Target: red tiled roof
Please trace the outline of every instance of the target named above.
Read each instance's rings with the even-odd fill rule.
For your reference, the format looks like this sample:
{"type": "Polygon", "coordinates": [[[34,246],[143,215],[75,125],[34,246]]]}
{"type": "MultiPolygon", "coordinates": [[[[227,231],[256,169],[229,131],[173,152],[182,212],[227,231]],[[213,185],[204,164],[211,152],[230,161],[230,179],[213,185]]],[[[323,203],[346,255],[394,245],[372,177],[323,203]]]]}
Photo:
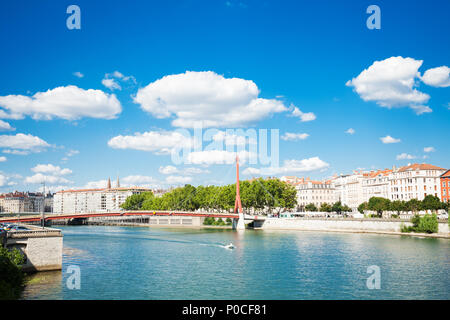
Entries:
{"type": "Polygon", "coordinates": [[[429,164],[422,163],[422,164],[415,163],[407,166],[402,167],[397,171],[402,172],[412,170],[446,170],[443,168],[439,167],[429,164]]]}
{"type": "Polygon", "coordinates": [[[450,178],[450,169],[448,170],[441,175],[442,176],[439,176],[443,178],[446,177],[450,178]]]}

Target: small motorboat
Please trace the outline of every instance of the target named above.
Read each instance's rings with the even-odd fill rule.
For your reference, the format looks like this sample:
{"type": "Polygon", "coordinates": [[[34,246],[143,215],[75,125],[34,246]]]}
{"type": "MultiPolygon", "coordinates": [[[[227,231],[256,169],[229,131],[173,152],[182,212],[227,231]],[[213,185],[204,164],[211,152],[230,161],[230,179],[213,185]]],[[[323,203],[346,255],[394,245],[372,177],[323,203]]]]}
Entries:
{"type": "Polygon", "coordinates": [[[232,243],[228,243],[230,244],[224,246],[225,248],[230,249],[234,249],[235,247],[232,243]]]}

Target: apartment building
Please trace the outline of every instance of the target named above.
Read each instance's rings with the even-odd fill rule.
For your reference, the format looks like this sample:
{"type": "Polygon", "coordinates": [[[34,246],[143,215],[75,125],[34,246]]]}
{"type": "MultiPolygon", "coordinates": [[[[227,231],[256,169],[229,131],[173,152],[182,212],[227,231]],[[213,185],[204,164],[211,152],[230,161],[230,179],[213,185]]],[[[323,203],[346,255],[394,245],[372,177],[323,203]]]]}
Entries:
{"type": "Polygon", "coordinates": [[[398,168],[393,167],[393,171],[389,176],[390,185],[389,196],[389,200],[403,200],[407,201],[413,199],[423,200],[428,195],[436,196],[442,199],[440,176],[447,170],[430,164],[420,164],[416,163],[410,165],[398,168]]]}
{"type": "Polygon", "coordinates": [[[104,212],[109,212],[122,210],[119,206],[124,203],[127,197],[144,192],[151,191],[150,189],[138,187],[120,187],[119,180],[116,187],[112,189],[110,181],[109,179],[106,188],[92,189],[86,189],[64,190],[58,192],[54,195],[53,204],[53,213],[81,213],[104,212]]]}
{"type": "Polygon", "coordinates": [[[335,201],[335,189],[333,184],[329,181],[318,181],[310,180],[309,178],[305,179],[301,178],[296,182],[294,184],[297,191],[297,201],[299,209],[303,210],[305,206],[312,203],[318,208],[324,203],[333,204],[335,201]]]}
{"type": "Polygon", "coordinates": [[[390,186],[390,182],[389,178],[393,171],[389,169],[385,169],[383,170],[379,170],[363,173],[362,186],[363,197],[362,198],[363,202],[367,201],[372,197],[381,197],[385,198],[390,199],[390,192],[389,194],[390,186]]]}
{"type": "Polygon", "coordinates": [[[446,170],[440,177],[441,193],[441,200],[444,202],[449,202],[450,200],[450,170],[446,170]]]}
{"type": "Polygon", "coordinates": [[[0,212],[11,213],[23,213],[42,212],[44,207],[44,197],[42,193],[20,192],[16,191],[12,193],[8,193],[0,195],[0,212]]]}
{"type": "Polygon", "coordinates": [[[416,163],[400,167],[401,168],[394,167],[390,169],[367,171],[355,171],[351,174],[334,176],[328,181],[314,181],[309,179],[299,178],[292,176],[285,176],[279,179],[295,186],[297,190],[297,198],[299,207],[304,208],[307,204],[312,203],[319,207],[323,203],[332,203],[339,201],[356,211],[360,204],[367,201],[372,197],[382,197],[392,200],[403,200],[407,201],[413,199],[423,200],[429,194],[439,197],[443,201],[450,201],[450,171],[430,164],[416,163]]]}

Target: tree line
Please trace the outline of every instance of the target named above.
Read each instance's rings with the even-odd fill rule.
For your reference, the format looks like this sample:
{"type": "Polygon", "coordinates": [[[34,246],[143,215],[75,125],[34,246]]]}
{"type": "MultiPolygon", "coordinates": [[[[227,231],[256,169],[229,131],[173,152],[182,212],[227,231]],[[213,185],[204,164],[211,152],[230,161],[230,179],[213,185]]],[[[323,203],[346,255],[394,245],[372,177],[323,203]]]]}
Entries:
{"type": "Polygon", "coordinates": [[[305,211],[314,212],[320,211],[321,212],[335,212],[339,214],[343,212],[351,212],[352,210],[351,208],[346,205],[342,205],[341,201],[337,201],[336,203],[330,204],[326,203],[322,203],[319,208],[314,204],[312,203],[308,204],[304,207],[305,211]]]}
{"type": "Polygon", "coordinates": [[[388,199],[380,197],[374,197],[370,198],[368,202],[365,202],[359,205],[358,210],[360,213],[364,213],[365,210],[376,211],[379,216],[382,216],[383,211],[406,212],[410,211],[415,213],[421,210],[427,210],[436,211],[440,209],[444,209],[448,211],[450,208],[449,203],[442,202],[438,197],[431,195],[427,195],[423,200],[413,199],[408,201],[400,200],[396,200],[392,201],[388,199]]]}
{"type": "MultiPolygon", "coordinates": [[[[235,207],[236,184],[231,184],[223,186],[201,186],[195,187],[189,184],[182,187],[177,188],[158,197],[151,192],[146,192],[129,196],[121,206],[124,210],[163,210],[194,211],[199,209],[203,209],[207,211],[224,212],[230,212],[235,207]]],[[[240,181],[240,194],[242,206],[245,213],[279,212],[285,209],[291,209],[297,206],[296,188],[276,178],[266,179],[259,178],[251,181],[240,181]]]]}

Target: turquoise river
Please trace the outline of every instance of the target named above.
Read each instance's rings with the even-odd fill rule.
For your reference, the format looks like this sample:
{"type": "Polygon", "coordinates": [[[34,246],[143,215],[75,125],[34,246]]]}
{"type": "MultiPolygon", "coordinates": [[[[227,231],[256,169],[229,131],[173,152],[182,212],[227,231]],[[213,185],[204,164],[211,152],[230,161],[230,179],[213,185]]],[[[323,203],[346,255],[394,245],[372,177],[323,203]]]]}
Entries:
{"type": "Polygon", "coordinates": [[[174,229],[138,227],[82,226],[62,226],[64,237],[63,267],[61,272],[45,272],[35,274],[23,293],[23,299],[450,299],[450,241],[445,239],[420,238],[416,237],[342,233],[250,230],[238,232],[227,229],[174,229]],[[367,270],[369,266],[378,266],[380,271],[380,289],[368,289],[366,282],[371,275],[367,270]],[[80,289],[73,289],[73,270],[71,266],[78,266],[80,271],[80,289]],[[231,242],[237,247],[233,251],[223,246],[231,242]]]}

